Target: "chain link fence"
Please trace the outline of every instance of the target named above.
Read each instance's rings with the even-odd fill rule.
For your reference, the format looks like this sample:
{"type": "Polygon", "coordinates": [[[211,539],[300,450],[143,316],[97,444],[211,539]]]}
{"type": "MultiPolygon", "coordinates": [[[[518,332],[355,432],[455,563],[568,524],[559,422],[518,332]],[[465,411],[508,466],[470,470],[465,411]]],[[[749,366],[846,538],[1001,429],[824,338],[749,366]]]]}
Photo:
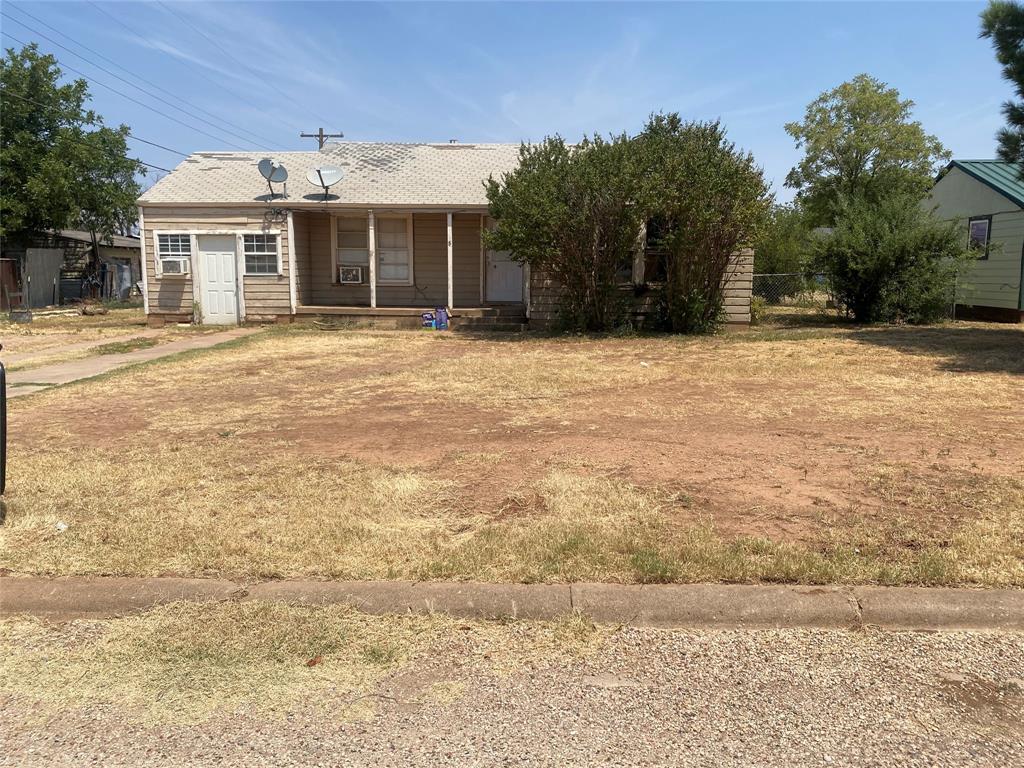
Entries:
{"type": "Polygon", "coordinates": [[[752,319],[756,323],[766,324],[794,322],[808,322],[833,320],[841,316],[828,292],[824,275],[797,273],[767,273],[753,275],[752,319]]]}
{"type": "MultiPolygon", "coordinates": [[[[791,324],[812,324],[822,322],[833,322],[845,316],[829,292],[824,274],[782,273],[753,274],[751,314],[754,324],[780,325],[791,324]]],[[[946,319],[955,319],[957,287],[954,283],[947,301],[946,319]]]]}

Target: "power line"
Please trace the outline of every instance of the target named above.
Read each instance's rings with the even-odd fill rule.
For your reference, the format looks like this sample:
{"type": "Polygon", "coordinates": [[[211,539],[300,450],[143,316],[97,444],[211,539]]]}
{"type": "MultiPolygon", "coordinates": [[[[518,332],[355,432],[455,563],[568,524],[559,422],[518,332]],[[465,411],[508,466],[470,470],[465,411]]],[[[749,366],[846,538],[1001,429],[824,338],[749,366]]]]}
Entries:
{"type": "MultiPolygon", "coordinates": [[[[128,131],[127,135],[132,139],[187,158],[188,154],[142,138],[128,131]]],[[[25,102],[30,103],[45,109],[49,106],[42,103],[14,93],[9,93],[7,86],[0,89],[0,94],[5,94],[13,97],[25,102]]]]}
{"type": "MultiPolygon", "coordinates": [[[[0,11],[3,16],[9,20],[13,21],[33,33],[88,63],[107,74],[128,85],[141,91],[165,106],[174,108],[204,123],[210,124],[204,118],[176,105],[169,104],[165,101],[161,97],[142,87],[137,85],[106,68],[77,53],[21,21],[8,15],[6,12],[0,11]]],[[[219,127],[216,129],[227,135],[232,135],[243,141],[249,142],[251,140],[234,132],[225,130],[219,127]]],[[[243,150],[246,148],[227,142],[232,147],[243,150]]],[[[218,138],[217,141],[224,141],[224,138],[218,138]]],[[[127,98],[131,98],[122,93],[121,95],[127,98]]]]}
{"type": "MultiPolygon", "coordinates": [[[[237,129],[243,133],[269,145],[273,145],[274,141],[254,132],[243,126],[229,121],[150,80],[130,71],[125,67],[96,50],[89,47],[73,36],[63,32],[18,6],[9,3],[9,7],[27,16],[47,28],[75,42],[77,46],[89,52],[142,82],[158,90],[177,101],[182,102],[224,124],[237,129]]],[[[92,6],[133,34],[138,34],[121,21],[94,3],[90,2],[92,6]]],[[[234,134],[247,141],[253,140],[234,134]]]]}
{"type": "MultiPolygon", "coordinates": [[[[95,85],[99,85],[136,104],[178,124],[204,135],[219,142],[223,142],[223,139],[155,108],[115,88],[94,78],[89,77],[79,70],[57,60],[62,67],[82,77],[95,85]]],[[[8,37],[23,46],[28,45],[8,32],[2,31],[8,37]]],[[[249,151],[235,144],[224,142],[237,149],[244,151],[249,151]]]]}
{"type": "MultiPolygon", "coordinates": [[[[41,103],[13,93],[8,93],[8,88],[0,88],[0,95],[17,98],[22,101],[46,108],[48,106],[41,103]]],[[[171,170],[142,160],[137,158],[128,158],[145,166],[168,173],[172,172],[171,170]]],[[[140,138],[129,133],[128,135],[133,139],[179,154],[185,154],[140,138]]],[[[67,136],[63,136],[64,140],[81,143],[85,140],[67,136]]]]}
{"type": "MultiPolygon", "coordinates": [[[[308,108],[292,96],[279,88],[246,64],[238,59],[203,32],[201,28],[194,25],[186,18],[180,15],[161,0],[155,0],[157,4],[184,24],[197,33],[222,53],[259,80],[285,98],[304,110],[308,108]]],[[[310,114],[324,124],[332,124],[330,121],[314,113],[310,114]]]]}

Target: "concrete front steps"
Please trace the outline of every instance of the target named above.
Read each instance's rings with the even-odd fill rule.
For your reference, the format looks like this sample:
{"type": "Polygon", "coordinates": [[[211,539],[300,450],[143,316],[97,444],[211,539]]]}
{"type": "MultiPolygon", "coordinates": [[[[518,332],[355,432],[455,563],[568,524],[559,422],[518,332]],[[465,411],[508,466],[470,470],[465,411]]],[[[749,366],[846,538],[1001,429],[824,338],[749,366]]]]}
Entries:
{"type": "Polygon", "coordinates": [[[453,311],[453,316],[451,326],[454,331],[465,332],[521,332],[527,329],[527,320],[524,307],[520,305],[510,305],[508,306],[495,306],[477,309],[470,313],[464,313],[457,309],[453,311]]]}

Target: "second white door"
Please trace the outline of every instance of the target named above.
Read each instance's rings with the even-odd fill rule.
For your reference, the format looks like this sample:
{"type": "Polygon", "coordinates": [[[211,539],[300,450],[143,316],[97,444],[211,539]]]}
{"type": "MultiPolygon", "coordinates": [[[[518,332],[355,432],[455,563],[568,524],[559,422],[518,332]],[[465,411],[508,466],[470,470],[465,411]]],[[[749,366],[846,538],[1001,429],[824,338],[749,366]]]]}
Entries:
{"type": "Polygon", "coordinates": [[[207,235],[198,237],[198,242],[201,268],[202,296],[201,303],[203,322],[207,324],[234,324],[238,322],[237,278],[236,273],[236,238],[232,235],[207,235]]]}
{"type": "Polygon", "coordinates": [[[508,251],[487,251],[486,296],[488,302],[521,302],[523,298],[523,265],[513,260],[508,251]]]}

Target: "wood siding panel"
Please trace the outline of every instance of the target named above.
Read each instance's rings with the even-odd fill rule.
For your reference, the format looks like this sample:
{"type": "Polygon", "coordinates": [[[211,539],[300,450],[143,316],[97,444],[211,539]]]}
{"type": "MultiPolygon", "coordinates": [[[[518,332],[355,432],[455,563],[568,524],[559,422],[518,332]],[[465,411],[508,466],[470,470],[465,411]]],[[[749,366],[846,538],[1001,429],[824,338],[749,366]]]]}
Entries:
{"type": "Polygon", "coordinates": [[[1022,253],[1024,246],[1024,211],[1007,198],[958,168],[953,168],[936,184],[924,205],[935,210],[936,215],[945,220],[958,222],[962,229],[965,243],[968,236],[968,219],[978,216],[992,216],[989,258],[974,262],[968,272],[958,280],[957,302],[966,305],[1016,309],[1021,307],[1022,253]]]}
{"type": "Polygon", "coordinates": [[[280,241],[282,275],[242,275],[242,284],[246,308],[246,317],[256,319],[269,316],[290,314],[288,238],[287,221],[284,217],[273,217],[264,209],[213,209],[184,207],[180,208],[144,208],[147,266],[147,284],[150,300],[150,314],[192,314],[194,301],[200,301],[201,297],[193,294],[193,274],[184,278],[156,277],[156,255],[153,251],[153,233],[157,231],[196,231],[201,237],[202,231],[259,231],[277,230],[280,241]]]}
{"type": "Polygon", "coordinates": [[[479,214],[454,214],[453,219],[453,261],[454,301],[456,307],[475,307],[480,305],[480,272],[481,238],[479,214]]]}

